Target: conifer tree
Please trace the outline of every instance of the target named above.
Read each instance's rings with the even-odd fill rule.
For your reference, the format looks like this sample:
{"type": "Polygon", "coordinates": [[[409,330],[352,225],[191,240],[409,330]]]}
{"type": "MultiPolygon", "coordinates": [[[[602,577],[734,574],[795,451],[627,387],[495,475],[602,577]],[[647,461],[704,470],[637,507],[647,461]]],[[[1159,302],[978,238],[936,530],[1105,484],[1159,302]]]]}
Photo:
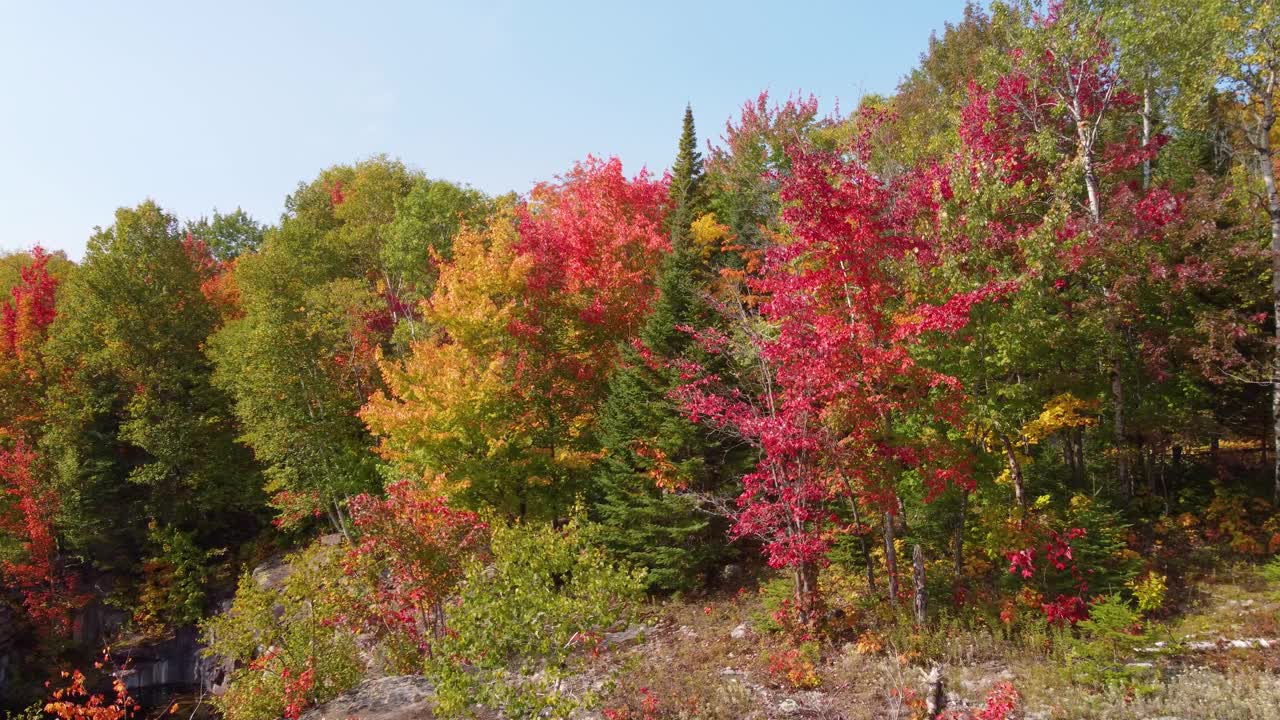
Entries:
{"type": "Polygon", "coordinates": [[[641,330],[638,342],[621,346],[622,363],[610,379],[607,397],[598,422],[598,435],[605,451],[595,474],[596,501],[593,511],[602,526],[602,541],[627,560],[650,568],[649,581],[654,590],[671,591],[690,588],[709,565],[724,554],[724,528],[700,510],[692,496],[714,490],[729,473],[726,466],[733,462],[732,453],[683,416],[667,394],[679,384],[678,372],[669,362],[696,352],[698,361],[708,360],[682,327],[707,327],[714,324],[714,314],[703,298],[702,267],[688,245],[688,225],[700,215],[704,202],[700,190],[702,173],[691,109],[687,108],[670,188],[672,249],[663,262],[657,278],[658,297],[641,330]]]}
{"type": "Polygon", "coordinates": [[[693,113],[690,105],[686,105],[676,159],[672,167],[670,190],[671,211],[668,216],[669,230],[673,236],[687,237],[690,224],[706,211],[706,200],[703,188],[703,166],[702,155],[697,149],[697,139],[693,113]]]}

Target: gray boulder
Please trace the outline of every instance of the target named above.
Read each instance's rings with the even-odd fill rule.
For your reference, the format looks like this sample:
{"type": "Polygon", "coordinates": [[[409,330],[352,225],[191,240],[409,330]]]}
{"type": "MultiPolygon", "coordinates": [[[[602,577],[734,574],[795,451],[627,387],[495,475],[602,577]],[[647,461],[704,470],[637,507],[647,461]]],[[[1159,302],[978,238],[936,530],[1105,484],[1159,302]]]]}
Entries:
{"type": "Polygon", "coordinates": [[[413,675],[384,677],[365,681],[335,698],[304,713],[299,720],[429,720],[433,718],[434,696],[433,686],[425,677],[413,675]]]}

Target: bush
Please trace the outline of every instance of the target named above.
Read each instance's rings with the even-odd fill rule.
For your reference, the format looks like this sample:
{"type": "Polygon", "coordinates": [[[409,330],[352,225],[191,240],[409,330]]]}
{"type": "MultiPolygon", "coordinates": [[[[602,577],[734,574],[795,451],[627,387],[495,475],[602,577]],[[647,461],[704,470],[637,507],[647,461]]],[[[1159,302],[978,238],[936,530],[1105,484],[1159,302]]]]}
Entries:
{"type": "Polygon", "coordinates": [[[1145,575],[1142,579],[1131,581],[1128,586],[1132,592],[1137,603],[1139,612],[1145,615],[1156,612],[1163,607],[1168,588],[1166,576],[1152,571],[1145,575]]]}
{"type": "Polygon", "coordinates": [[[149,538],[154,553],[143,562],[143,581],[133,613],[133,622],[144,632],[197,623],[203,616],[209,572],[208,563],[218,553],[203,550],[196,544],[193,533],[185,533],[173,527],[159,525],[153,522],[149,527],[149,538]]]}
{"type": "Polygon", "coordinates": [[[785,688],[797,690],[815,689],[822,684],[816,673],[815,661],[818,657],[818,646],[814,643],[805,643],[800,647],[783,650],[770,654],[768,662],[768,672],[771,678],[785,688]]]}
{"type": "Polygon", "coordinates": [[[1076,624],[1081,634],[1071,645],[1068,655],[1075,679],[1096,686],[1129,685],[1135,680],[1134,672],[1124,664],[1139,646],[1149,643],[1151,639],[1143,632],[1139,614],[1117,594],[1112,594],[1090,608],[1090,618],[1076,624]]]}
{"type": "Polygon", "coordinates": [[[465,561],[483,554],[488,529],[473,512],[450,508],[444,498],[428,494],[405,481],[389,484],[385,501],[362,494],[351,501],[351,520],[360,534],[357,544],[348,552],[343,566],[349,581],[344,585],[346,605],[342,615],[351,631],[376,638],[391,669],[398,672],[412,672],[446,629],[445,602],[462,579],[465,561]]]}
{"type": "Polygon", "coordinates": [[[1280,583],[1280,554],[1270,560],[1266,565],[1264,565],[1261,571],[1263,578],[1272,583],[1280,583]]]}
{"type": "Polygon", "coordinates": [[[437,714],[446,717],[462,716],[477,704],[500,710],[510,717],[565,717],[591,700],[588,696],[573,697],[563,686],[599,648],[603,633],[624,623],[646,586],[645,573],[612,563],[604,550],[588,544],[576,520],[563,529],[534,525],[496,525],[492,532],[492,565],[474,560],[468,565],[455,609],[450,613],[450,632],[439,644],[440,649],[428,663],[428,671],[437,682],[437,714]]]}
{"type": "Polygon", "coordinates": [[[304,708],[327,701],[358,683],[364,670],[352,634],[334,621],[343,606],[341,550],[317,544],[287,559],[294,569],[278,592],[261,587],[247,572],[242,578],[230,611],[210,619],[205,626],[207,654],[235,662],[237,667],[232,673],[226,693],[213,701],[227,720],[271,720],[282,717],[296,719],[304,708]]]}

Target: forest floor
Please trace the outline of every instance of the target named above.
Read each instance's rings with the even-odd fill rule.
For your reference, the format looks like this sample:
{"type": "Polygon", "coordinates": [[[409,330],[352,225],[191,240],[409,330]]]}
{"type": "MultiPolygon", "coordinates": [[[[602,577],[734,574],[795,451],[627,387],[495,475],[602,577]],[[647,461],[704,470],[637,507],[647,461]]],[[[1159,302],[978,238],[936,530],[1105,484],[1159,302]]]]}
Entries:
{"type": "Polygon", "coordinates": [[[1149,627],[1149,645],[1129,648],[1110,660],[1085,665],[1049,633],[1009,639],[989,632],[962,629],[959,624],[933,633],[850,631],[848,639],[794,646],[781,632],[770,632],[761,593],[744,591],[726,597],[666,602],[649,608],[643,631],[619,634],[621,642],[602,656],[601,663],[620,678],[605,695],[602,716],[615,720],[687,717],[719,719],[806,718],[921,718],[927,666],[941,660],[949,708],[980,708],[995,684],[1010,681],[1021,695],[1021,716],[1027,720],[1134,719],[1280,720],[1280,584],[1266,581],[1255,566],[1232,565],[1194,579],[1181,612],[1149,627]]]}

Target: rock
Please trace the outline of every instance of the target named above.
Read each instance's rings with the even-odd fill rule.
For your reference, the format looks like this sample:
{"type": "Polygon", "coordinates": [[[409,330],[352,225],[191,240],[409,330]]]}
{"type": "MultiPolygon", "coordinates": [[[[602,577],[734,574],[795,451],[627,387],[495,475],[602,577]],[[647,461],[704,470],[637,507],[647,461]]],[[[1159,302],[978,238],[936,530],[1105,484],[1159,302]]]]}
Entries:
{"type": "Polygon", "coordinates": [[[182,626],[166,637],[140,636],[132,638],[120,638],[110,651],[118,666],[129,668],[121,674],[125,684],[131,693],[145,704],[175,692],[198,692],[203,690],[215,695],[225,692],[225,684],[234,665],[219,658],[206,656],[200,632],[195,626],[182,626]]]}
{"type": "Polygon", "coordinates": [[[637,625],[618,632],[605,633],[602,642],[603,647],[612,648],[631,643],[641,639],[653,630],[652,626],[642,625],[637,625]]]}
{"type": "Polygon", "coordinates": [[[302,715],[300,720],[431,720],[434,716],[432,709],[434,705],[434,688],[425,677],[412,675],[385,677],[366,681],[328,702],[311,709],[302,715]]]}
{"type": "Polygon", "coordinates": [[[739,581],[743,575],[741,566],[737,564],[731,563],[722,567],[720,573],[720,578],[723,582],[732,583],[739,581]]]}
{"type": "Polygon", "coordinates": [[[730,633],[730,637],[735,640],[744,640],[749,636],[750,630],[748,623],[742,623],[735,627],[730,633]]]}
{"type": "Polygon", "coordinates": [[[263,563],[254,568],[251,573],[252,578],[261,590],[280,590],[293,571],[292,565],[286,561],[284,557],[277,557],[263,563]]]}
{"type": "Polygon", "coordinates": [[[793,699],[787,698],[782,701],[778,706],[779,711],[785,714],[795,714],[801,709],[799,703],[793,699]]]}

